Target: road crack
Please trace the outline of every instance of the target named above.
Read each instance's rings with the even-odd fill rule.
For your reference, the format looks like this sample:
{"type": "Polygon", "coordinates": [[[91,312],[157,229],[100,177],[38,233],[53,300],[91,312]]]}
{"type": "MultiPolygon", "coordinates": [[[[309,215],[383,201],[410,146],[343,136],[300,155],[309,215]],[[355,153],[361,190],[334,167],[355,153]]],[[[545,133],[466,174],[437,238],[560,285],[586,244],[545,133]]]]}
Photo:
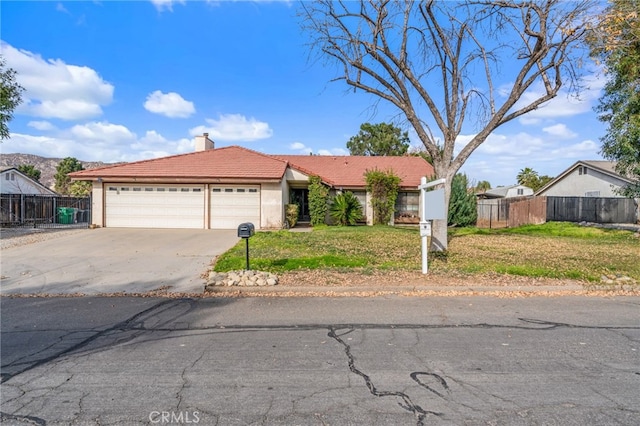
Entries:
{"type": "MultiPolygon", "coordinates": [[[[356,357],[352,354],[350,346],[341,337],[352,332],[356,329],[351,328],[339,335],[336,328],[330,326],[328,336],[340,343],[343,347],[348,359],[348,365],[351,372],[361,377],[364,381],[371,394],[377,397],[393,397],[401,399],[397,404],[404,409],[412,413],[417,417],[417,426],[423,426],[425,418],[429,415],[434,415],[442,418],[443,413],[423,409],[422,407],[414,403],[406,393],[397,391],[385,391],[377,389],[374,383],[370,377],[362,371],[356,367],[356,357]]],[[[442,382],[447,383],[441,377],[436,375],[442,382]]],[[[428,373],[417,373],[420,374],[430,374],[428,373]]],[[[434,389],[427,388],[432,391],[434,389]]]]}

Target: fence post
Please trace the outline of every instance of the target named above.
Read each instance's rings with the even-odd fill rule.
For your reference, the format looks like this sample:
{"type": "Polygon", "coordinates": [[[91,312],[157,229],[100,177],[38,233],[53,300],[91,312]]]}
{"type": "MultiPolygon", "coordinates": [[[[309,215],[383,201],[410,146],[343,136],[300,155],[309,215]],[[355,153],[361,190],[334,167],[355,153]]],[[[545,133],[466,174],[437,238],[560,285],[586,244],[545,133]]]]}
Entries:
{"type": "Polygon", "coordinates": [[[25,214],[25,198],[24,200],[25,195],[24,194],[20,194],[21,204],[20,225],[24,224],[25,214]]]}

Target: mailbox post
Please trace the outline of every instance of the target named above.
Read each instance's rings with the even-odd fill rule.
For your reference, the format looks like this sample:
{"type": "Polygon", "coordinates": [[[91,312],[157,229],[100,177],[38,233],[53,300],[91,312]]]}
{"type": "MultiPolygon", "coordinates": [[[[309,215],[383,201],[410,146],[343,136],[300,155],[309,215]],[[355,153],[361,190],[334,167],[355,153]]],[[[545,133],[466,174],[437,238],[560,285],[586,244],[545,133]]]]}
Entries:
{"type": "Polygon", "coordinates": [[[248,222],[242,223],[238,226],[237,231],[237,236],[244,239],[246,243],[246,270],[250,269],[249,264],[250,266],[249,259],[249,238],[254,235],[255,231],[255,227],[254,227],[253,223],[248,222]]]}

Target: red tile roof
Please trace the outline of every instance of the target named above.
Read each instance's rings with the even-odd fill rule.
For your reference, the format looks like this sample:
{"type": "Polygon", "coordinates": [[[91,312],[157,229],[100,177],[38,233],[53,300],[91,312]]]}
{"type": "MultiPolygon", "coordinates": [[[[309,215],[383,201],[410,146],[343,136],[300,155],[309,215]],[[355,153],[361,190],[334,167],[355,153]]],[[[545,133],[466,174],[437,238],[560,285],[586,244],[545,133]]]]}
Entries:
{"type": "Polygon", "coordinates": [[[434,168],[421,157],[413,156],[392,157],[388,156],[321,156],[299,155],[274,155],[273,157],[288,161],[291,167],[307,174],[319,175],[327,183],[337,187],[365,187],[364,173],[368,170],[377,169],[383,171],[391,170],[402,179],[401,188],[417,188],[422,176],[430,176],[434,174],[434,168]]]}
{"type": "Polygon", "coordinates": [[[224,179],[228,178],[265,179],[281,179],[285,173],[287,165],[285,161],[244,148],[235,146],[221,148],[160,158],[114,165],[71,173],[70,176],[75,179],[90,178],[191,178],[196,179],[219,178],[224,179]]]}
{"type": "Polygon", "coordinates": [[[365,185],[364,174],[368,169],[391,170],[402,179],[401,188],[415,188],[419,185],[421,176],[429,176],[433,174],[433,167],[420,157],[406,156],[402,157],[366,156],[315,156],[293,155],[268,155],[237,146],[231,146],[222,148],[129,163],[124,163],[71,173],[71,177],[78,180],[95,178],[114,179],[247,179],[255,180],[264,179],[282,179],[288,165],[293,168],[308,175],[318,175],[328,184],[338,187],[361,187],[365,185]]]}

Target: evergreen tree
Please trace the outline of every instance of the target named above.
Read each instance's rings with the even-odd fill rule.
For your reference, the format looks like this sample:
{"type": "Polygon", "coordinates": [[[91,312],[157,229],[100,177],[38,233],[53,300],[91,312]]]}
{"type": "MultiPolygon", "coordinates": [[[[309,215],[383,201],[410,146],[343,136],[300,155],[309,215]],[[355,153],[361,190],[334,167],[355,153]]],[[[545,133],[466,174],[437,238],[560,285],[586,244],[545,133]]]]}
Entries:
{"type": "Polygon", "coordinates": [[[452,184],[452,188],[448,216],[448,225],[453,226],[458,226],[462,227],[475,225],[477,218],[477,210],[476,197],[473,191],[469,191],[469,182],[466,174],[457,173],[454,177],[452,184]]]}

